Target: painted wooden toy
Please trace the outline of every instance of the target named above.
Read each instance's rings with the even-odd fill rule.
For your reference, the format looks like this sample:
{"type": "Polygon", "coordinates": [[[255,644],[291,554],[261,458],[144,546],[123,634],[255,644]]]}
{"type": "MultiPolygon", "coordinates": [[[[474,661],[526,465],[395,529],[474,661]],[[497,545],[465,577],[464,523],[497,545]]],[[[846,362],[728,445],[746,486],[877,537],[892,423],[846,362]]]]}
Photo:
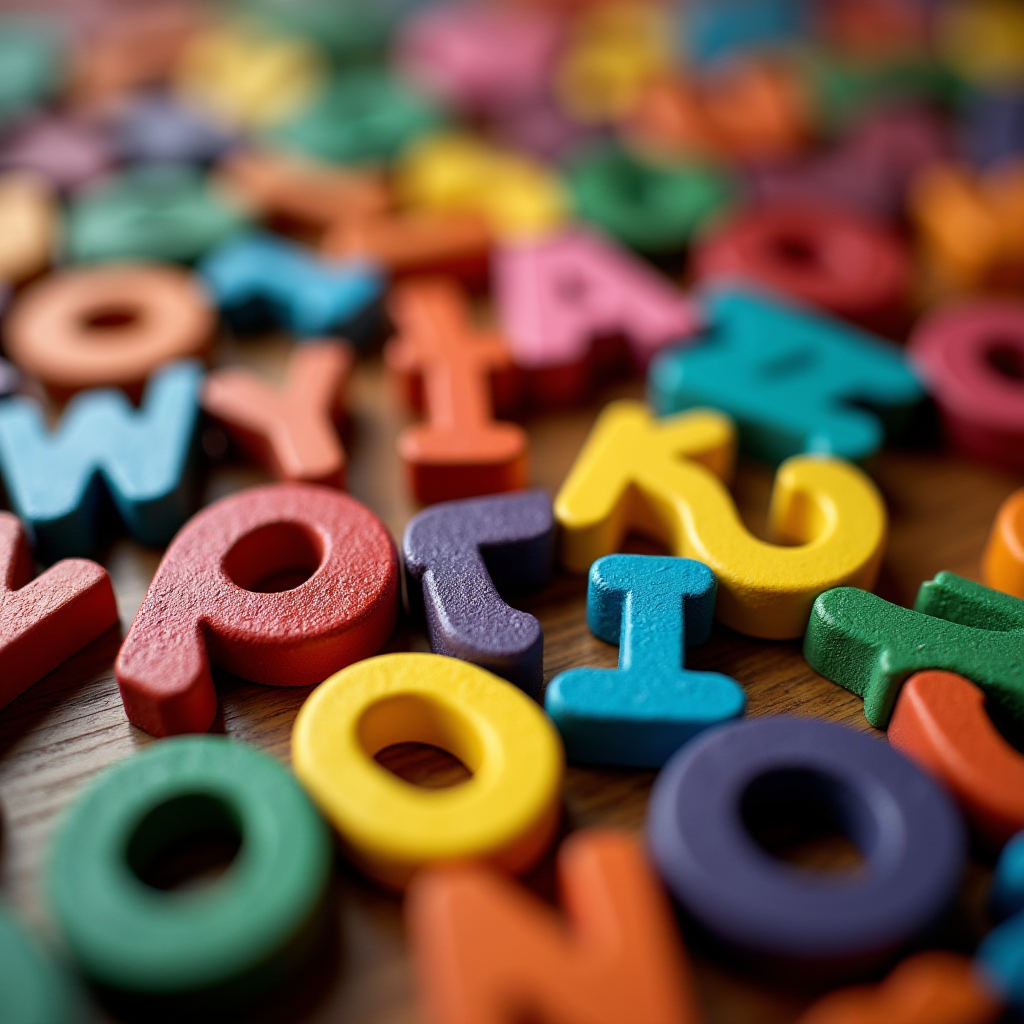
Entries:
{"type": "Polygon", "coordinates": [[[53,669],[117,624],[118,616],[112,584],[106,570],[94,562],[83,559],[62,561],[33,580],[32,559],[22,524],[12,513],[0,512],[0,676],[0,708],[4,707],[53,669]]]}
{"type": "Polygon", "coordinates": [[[665,165],[639,159],[620,147],[589,148],[568,166],[567,176],[576,211],[580,218],[595,225],[626,246],[644,253],[654,254],[682,251],[697,232],[709,221],[721,215],[733,199],[734,186],[730,178],[720,171],[699,165],[665,165]]]}
{"type": "Polygon", "coordinates": [[[1004,1010],[1004,1003],[970,959],[944,951],[929,951],[916,954],[899,964],[882,983],[841,989],[823,997],[800,1017],[797,1024],[875,1024],[883,1020],[890,1024],[995,1024],[1004,1010]]]}
{"type": "Polygon", "coordinates": [[[787,42],[804,34],[810,12],[797,0],[727,0],[723,4],[712,0],[702,0],[687,12],[685,45],[686,53],[698,64],[715,64],[730,56],[737,56],[747,50],[787,42]]]}
{"type": "Polygon", "coordinates": [[[573,668],[556,675],[545,691],[544,707],[561,732],[569,760],[646,767],[660,767],[675,751],[702,730],[743,715],[747,699],[733,678],[717,673],[685,669],[685,646],[703,643],[710,635],[716,590],[715,575],[702,563],[689,559],[636,555],[611,555],[598,559],[591,567],[588,584],[587,619],[593,633],[607,642],[620,644],[619,669],[573,668]]]}
{"type": "Polygon", "coordinates": [[[399,437],[398,450],[409,476],[410,488],[418,501],[426,503],[520,489],[527,483],[527,438],[521,426],[494,420],[491,376],[510,369],[511,357],[501,335],[476,329],[469,323],[466,301],[453,283],[443,278],[424,278],[399,285],[393,293],[390,309],[399,334],[385,347],[385,362],[404,392],[411,393],[414,379],[421,379],[426,422],[405,429],[399,437]]]}
{"type": "Polygon", "coordinates": [[[402,545],[407,593],[411,611],[425,621],[433,652],[472,662],[514,683],[532,696],[539,697],[543,682],[543,632],[536,617],[509,606],[501,595],[527,593],[542,589],[550,579],[554,550],[554,523],[549,494],[540,490],[441,503],[416,515],[406,527],[402,545]]]}
{"type": "Polygon", "coordinates": [[[246,229],[248,217],[244,210],[207,182],[198,169],[184,166],[138,167],[111,177],[75,198],[67,212],[64,251],[74,263],[119,260],[147,260],[191,263],[246,229]]]}
{"type": "Polygon", "coordinates": [[[474,286],[487,281],[493,236],[492,228],[485,217],[471,211],[430,212],[420,211],[339,220],[325,234],[319,250],[328,258],[369,261],[384,267],[394,276],[433,274],[457,277],[474,286]]]}
{"type": "Polygon", "coordinates": [[[62,47],[59,35],[41,19],[36,21],[10,13],[0,18],[0,122],[5,124],[38,108],[55,96],[62,84],[62,47]]]}
{"type": "Polygon", "coordinates": [[[392,161],[417,139],[442,127],[443,116],[433,103],[383,71],[372,69],[356,69],[335,77],[305,106],[271,132],[271,141],[324,162],[345,165],[371,165],[392,161]]]}
{"type": "Polygon", "coordinates": [[[914,673],[901,688],[887,732],[891,745],[940,781],[954,795],[968,819],[986,839],[998,847],[1024,828],[1024,757],[1006,741],[992,723],[985,709],[985,693],[962,676],[940,670],[914,673]]]}
{"type": "Polygon", "coordinates": [[[1004,502],[998,513],[985,549],[982,566],[984,579],[987,585],[1024,600],[1024,488],[1015,492],[1004,502]]]}
{"type": "Polygon", "coordinates": [[[192,276],[173,266],[138,263],[66,270],[48,276],[25,291],[11,309],[5,326],[8,355],[26,373],[41,380],[58,400],[84,389],[107,386],[121,387],[137,398],[146,379],[162,365],[177,359],[206,356],[214,326],[214,315],[206,294],[192,276]]]}
{"type": "Polygon", "coordinates": [[[593,561],[616,551],[632,528],[666,545],[674,554],[703,561],[718,579],[717,619],[739,632],[771,640],[803,635],[815,597],[842,579],[854,586],[873,586],[886,539],[887,517],[883,501],[869,478],[852,464],[824,457],[795,457],[779,467],[769,513],[769,534],[786,543],[776,546],[753,537],[741,521],[723,480],[730,476],[735,442],[733,423],[724,416],[704,410],[656,421],[641,402],[619,401],[605,407],[555,500],[555,516],[562,529],[561,559],[573,572],[586,572],[593,561]]]}
{"type": "Polygon", "coordinates": [[[543,406],[576,401],[589,390],[595,340],[612,336],[625,338],[635,362],[643,367],[661,347],[689,339],[699,326],[699,314],[693,303],[661,276],[629,254],[595,234],[575,229],[542,239],[506,245],[497,251],[493,268],[496,306],[516,364],[526,374],[532,397],[543,406]]]}
{"type": "Polygon", "coordinates": [[[484,217],[496,238],[509,239],[541,237],[562,226],[568,215],[568,196],[560,179],[548,166],[521,153],[502,149],[467,133],[443,132],[427,135],[408,148],[395,169],[396,196],[403,205],[417,211],[474,213],[484,217]]]}
{"type": "Polygon", "coordinates": [[[591,829],[573,833],[558,851],[558,874],[568,927],[545,903],[492,870],[473,865],[442,867],[425,871],[415,879],[408,894],[405,915],[411,939],[420,1005],[425,1024],[508,1024],[525,1004],[552,1024],[622,1024],[698,1024],[702,1019],[686,956],[665,897],[638,841],[624,832],[591,829]]]}
{"type": "Polygon", "coordinates": [[[972,681],[1019,722],[1024,722],[1024,666],[1019,655],[1024,638],[1024,601],[987,588],[949,572],[941,572],[931,581],[922,583],[913,609],[902,608],[866,591],[845,587],[824,593],[815,602],[805,639],[804,654],[810,666],[832,681],[864,698],[865,717],[873,726],[886,728],[902,682],[913,673],[931,669],[957,673],[972,681]]]}
{"type": "Polygon", "coordinates": [[[954,303],[938,308],[917,325],[909,343],[910,356],[941,410],[945,432],[954,447],[964,455],[1014,469],[1024,469],[1024,345],[1024,303],[993,300],[954,303]]]}
{"type": "Polygon", "coordinates": [[[208,165],[224,156],[235,145],[231,134],[213,119],[174,101],[172,97],[158,93],[137,97],[124,103],[112,117],[113,146],[121,159],[130,164],[185,164],[208,165]]]}
{"type": "Polygon", "coordinates": [[[671,51],[669,13],[659,6],[626,4],[584,4],[573,24],[554,74],[553,89],[557,102],[573,119],[586,123],[604,125],[618,121],[630,113],[646,86],[669,71],[671,51]]]}
{"type": "Polygon", "coordinates": [[[1012,289],[1024,279],[1024,169],[1019,162],[1012,161],[981,174],[955,164],[935,164],[925,169],[913,183],[910,196],[910,206],[930,272],[939,294],[949,290],[967,291],[991,288],[1012,289]]]}
{"type": "Polygon", "coordinates": [[[1019,161],[1024,155],[1024,94],[1019,85],[1008,83],[1000,87],[978,90],[969,97],[964,126],[964,147],[975,165],[983,169],[995,167],[1004,162],[1019,161]]]}
{"type": "Polygon", "coordinates": [[[648,809],[647,840],[659,873],[687,914],[721,942],[768,965],[835,977],[879,966],[939,918],[955,894],[964,865],[967,841],[959,813],[940,786],[899,754],[869,736],[832,722],[790,717],[770,717],[729,724],[708,732],[683,747],[657,777],[648,809]],[[816,809],[841,822],[865,860],[862,870],[836,878],[794,870],[792,865],[768,856],[745,823],[770,810],[775,816],[804,816],[816,809]]]}
{"type": "Polygon", "coordinates": [[[991,893],[992,908],[995,913],[1009,918],[986,936],[976,954],[977,964],[997,993],[1018,1015],[1024,1008],[1024,832],[1005,847],[998,863],[991,893]]]}
{"type": "Polygon", "coordinates": [[[5,1024],[81,1024],[88,1019],[85,1003],[76,984],[39,940],[25,926],[13,912],[5,907],[0,907],[0,1013],[5,1024]]]}
{"type": "Polygon", "coordinates": [[[1024,71],[1024,12],[1010,0],[981,0],[970,4],[954,4],[942,10],[936,26],[939,51],[956,71],[972,83],[997,83],[1018,80],[1024,71]]]}
{"type": "Polygon", "coordinates": [[[328,262],[299,247],[273,236],[253,233],[242,236],[211,252],[198,269],[213,299],[233,330],[240,332],[259,331],[281,325],[301,337],[343,335],[356,343],[367,340],[365,334],[372,331],[370,321],[375,320],[374,309],[383,295],[384,282],[378,269],[367,262],[328,262]]]}
{"type": "Polygon", "coordinates": [[[308,484],[276,484],[246,490],[215,502],[194,516],[169,546],[117,658],[116,674],[127,716],[136,725],[157,736],[204,731],[211,727],[217,708],[211,663],[264,686],[310,686],[343,666],[376,653],[392,633],[398,610],[400,585],[397,553],[385,527],[367,508],[341,492],[308,484]]]}
{"type": "Polygon", "coordinates": [[[65,116],[45,115],[14,127],[0,147],[0,169],[6,172],[17,171],[40,177],[58,191],[72,193],[92,183],[98,182],[115,169],[115,154],[105,133],[94,123],[65,116]]]}
{"type": "Polygon", "coordinates": [[[21,173],[0,175],[0,282],[7,284],[19,284],[32,278],[49,267],[55,254],[58,236],[59,213],[50,189],[37,176],[21,173]]]}
{"type": "Polygon", "coordinates": [[[257,462],[269,468],[279,480],[314,483],[345,488],[346,455],[335,426],[344,413],[344,392],[354,359],[353,350],[344,343],[326,340],[297,346],[290,356],[284,389],[275,389],[245,369],[226,367],[208,375],[202,391],[203,410],[226,428],[232,440],[257,462]]]}
{"type": "Polygon", "coordinates": [[[813,112],[806,85],[793,65],[772,55],[749,54],[694,76],[673,74],[657,77],[643,88],[624,126],[624,135],[640,150],[668,160],[736,161],[742,164],[774,163],[805,150],[813,130],[813,112]]]}
{"type": "Polygon", "coordinates": [[[417,870],[434,863],[480,859],[515,873],[526,872],[538,862],[553,841],[560,822],[564,757],[558,733],[536,703],[514,686],[469,663],[432,654],[402,653],[370,658],[333,675],[314,691],[298,713],[292,735],[292,761],[297,777],[338,831],[348,855],[375,880],[391,888],[403,888],[417,870]],[[458,786],[435,792],[418,789],[395,776],[373,758],[384,748],[402,742],[428,743],[449,751],[469,768],[473,777],[458,786]]]}
{"type": "Polygon", "coordinates": [[[162,1001],[160,1005],[226,1007],[256,998],[284,976],[315,934],[314,925],[330,880],[332,852],[329,830],[290,773],[275,758],[227,737],[186,737],[154,744],[103,772],[72,805],[53,842],[46,874],[46,894],[51,911],[79,969],[90,979],[110,989],[162,1001]],[[205,834],[239,847],[239,854],[224,875],[204,889],[187,893],[160,890],[154,867],[163,853],[205,834]]]}
{"type": "Polygon", "coordinates": [[[271,225],[317,230],[377,216],[391,208],[391,198],[387,183],[380,171],[337,167],[277,151],[246,148],[229,155],[217,165],[217,180],[271,225]]]}
{"type": "Polygon", "coordinates": [[[707,327],[696,343],[657,355],[649,370],[648,389],[653,407],[662,415],[707,405],[722,410],[737,421],[741,450],[744,455],[774,464],[799,453],[822,453],[857,461],[866,460],[883,446],[887,428],[895,434],[925,397],[924,389],[899,348],[842,322],[751,291],[721,287],[705,295],[702,304],[707,327]]]}
{"type": "Polygon", "coordinates": [[[41,404],[29,397],[17,396],[0,403],[0,470],[12,507],[31,529],[39,552],[46,558],[90,554],[95,548],[105,495],[109,495],[129,533],[143,544],[164,545],[189,515],[193,498],[191,472],[199,420],[202,367],[192,361],[170,364],[154,374],[146,388],[139,409],[135,409],[121,391],[100,389],[83,392],[71,400],[56,430],[50,432],[41,404]]]}
{"type": "Polygon", "coordinates": [[[200,109],[205,109],[226,122],[248,128],[265,128],[294,114],[320,92],[327,79],[327,70],[318,50],[297,39],[272,36],[235,23],[209,28],[194,35],[184,47],[178,61],[176,85],[185,100],[200,109]]]}
{"type": "Polygon", "coordinates": [[[400,29],[395,60],[402,77],[446,107],[469,115],[495,116],[508,109],[516,108],[542,97],[562,43],[563,31],[559,20],[540,7],[500,8],[468,8],[453,4],[429,7],[414,13],[400,29]]]}
{"type": "Polygon", "coordinates": [[[911,265],[907,249],[895,233],[884,226],[847,213],[808,205],[766,205],[738,214],[708,231],[695,249],[693,264],[698,282],[732,281],[762,288],[884,334],[903,325],[907,312],[911,265]]]}

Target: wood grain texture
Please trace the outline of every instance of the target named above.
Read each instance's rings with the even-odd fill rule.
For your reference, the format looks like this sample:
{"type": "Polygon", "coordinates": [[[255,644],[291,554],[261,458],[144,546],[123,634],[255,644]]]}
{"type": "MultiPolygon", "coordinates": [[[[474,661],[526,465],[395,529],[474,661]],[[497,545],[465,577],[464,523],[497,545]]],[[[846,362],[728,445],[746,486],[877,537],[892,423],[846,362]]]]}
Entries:
{"type": "MultiPolygon", "coordinates": [[[[126,722],[112,672],[120,636],[113,630],[0,712],[0,891],[39,928],[53,934],[38,889],[47,846],[59,813],[98,771],[154,741],[126,722]]],[[[919,583],[945,568],[978,580],[982,547],[999,504],[1022,482],[1014,477],[930,451],[883,453],[871,468],[889,506],[892,531],[878,591],[902,605],[913,602],[919,583]]],[[[416,1018],[399,901],[360,879],[339,855],[333,922],[314,962],[281,999],[262,1007],[256,1020],[318,1023],[411,1024],[416,1018]]],[[[731,673],[747,690],[750,716],[788,712],[826,718],[867,730],[859,699],[816,675],[803,660],[799,642],[755,642],[717,625],[708,644],[687,653],[688,667],[731,673]]],[[[411,421],[391,396],[378,356],[361,359],[351,379],[346,447],[350,454],[349,491],[380,515],[397,539],[414,509],[393,444],[400,428],[411,421]]],[[[708,1024],[791,1024],[814,992],[780,985],[736,969],[691,943],[708,1024]]],[[[560,574],[546,590],[519,605],[539,617],[546,634],[544,678],[578,665],[615,666],[618,650],[592,637],[585,623],[585,578],[560,574]]],[[[248,684],[221,674],[217,679],[221,710],[215,728],[288,761],[290,726],[310,689],[277,689],[248,684]]],[[[640,832],[653,772],[569,768],[565,788],[566,829],[608,824],[640,832]]],[[[556,491],[604,400],[642,393],[639,381],[607,387],[589,407],[528,419],[532,483],[556,491]]],[[[113,533],[100,558],[115,582],[123,631],[139,606],[160,556],[113,533]]],[[[970,952],[985,924],[981,909],[991,865],[976,860],[967,875],[959,903],[935,941],[970,952]]],[[[243,364],[280,381],[288,354],[285,342],[271,339],[220,344],[217,362],[243,364]]],[[[435,785],[461,778],[460,766],[421,748],[389,750],[385,763],[408,778],[435,785]]],[[[747,524],[758,533],[765,519],[772,473],[743,464],[732,489],[747,524]]],[[[270,478],[231,460],[214,462],[202,486],[205,501],[270,478]]],[[[401,623],[387,650],[427,650],[425,638],[416,627],[401,623]]],[[[550,858],[529,880],[543,894],[552,897],[550,858]]],[[[208,451],[221,452],[224,440],[211,428],[204,439],[208,451]]],[[[630,549],[656,551],[639,540],[630,549]]],[[[101,1021],[121,1020],[104,1010],[101,1021]]]]}

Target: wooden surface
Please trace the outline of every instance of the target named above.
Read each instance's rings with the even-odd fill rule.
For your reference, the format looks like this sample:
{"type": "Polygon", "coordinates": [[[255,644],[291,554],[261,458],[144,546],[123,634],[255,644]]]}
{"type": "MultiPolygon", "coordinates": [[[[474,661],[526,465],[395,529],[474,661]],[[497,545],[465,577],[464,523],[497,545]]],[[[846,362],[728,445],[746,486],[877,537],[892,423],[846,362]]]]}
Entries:
{"type": "MultiPolygon", "coordinates": [[[[39,889],[46,848],[59,813],[97,772],[153,741],[125,721],[112,671],[120,636],[113,630],[0,713],[0,889],[35,925],[51,934],[39,889]]],[[[882,596],[902,604],[912,604],[919,583],[945,568],[978,579],[980,552],[998,505],[1022,481],[933,451],[883,454],[872,469],[890,510],[891,536],[879,587],[882,596]]],[[[315,961],[278,1001],[261,1006],[259,1021],[403,1024],[416,1020],[399,900],[362,881],[338,855],[336,920],[315,961]]],[[[817,676],[803,661],[799,643],[755,642],[717,626],[709,643],[688,653],[690,667],[730,673],[747,689],[750,716],[787,712],[831,719],[866,730],[859,699],[817,676]]],[[[397,540],[413,509],[394,447],[396,433],[409,418],[395,406],[376,356],[360,361],[350,389],[350,492],[382,517],[397,540]]],[[[813,989],[760,978],[706,954],[698,947],[692,950],[708,1024],[789,1024],[813,995],[813,989]]],[[[583,665],[614,666],[618,651],[591,636],[585,624],[585,579],[559,574],[549,588],[519,605],[539,616],[545,630],[545,680],[567,667],[583,665]]],[[[216,728],[288,761],[291,724],[309,689],[268,689],[222,675],[217,679],[222,712],[216,728]]],[[[653,773],[570,767],[565,786],[566,829],[608,824],[640,832],[653,773]]],[[[529,418],[533,483],[556,491],[603,401],[621,394],[640,395],[639,381],[600,390],[589,408],[529,418]]],[[[125,541],[114,529],[101,557],[114,579],[124,630],[139,606],[161,553],[125,541]]],[[[990,866],[975,860],[965,879],[961,901],[936,940],[969,952],[984,925],[981,907],[990,866]]],[[[435,786],[461,777],[461,768],[425,749],[389,751],[384,762],[408,779],[435,786]]],[[[748,526],[761,533],[772,479],[771,471],[741,464],[733,490],[748,526]]],[[[851,859],[840,840],[815,837],[811,834],[775,837],[772,841],[793,859],[834,869],[851,859]]],[[[282,341],[268,340],[221,344],[217,362],[247,363],[274,379],[280,376],[287,350],[282,341]]],[[[201,486],[205,502],[267,477],[231,460],[213,462],[201,486]]],[[[403,622],[388,650],[427,650],[422,632],[403,622]]],[[[529,880],[546,897],[551,898],[550,858],[529,880]]],[[[208,430],[204,447],[215,454],[222,449],[222,438],[208,430]]],[[[657,550],[638,540],[632,550],[657,550]]],[[[102,1020],[121,1019],[103,1010],[102,1020]]]]}

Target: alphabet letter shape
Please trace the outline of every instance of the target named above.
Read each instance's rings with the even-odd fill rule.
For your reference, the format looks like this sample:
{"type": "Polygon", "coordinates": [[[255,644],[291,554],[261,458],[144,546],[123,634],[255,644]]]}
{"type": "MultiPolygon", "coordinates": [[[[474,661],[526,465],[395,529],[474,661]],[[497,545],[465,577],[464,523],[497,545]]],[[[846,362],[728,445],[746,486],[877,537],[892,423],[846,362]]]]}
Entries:
{"type": "Polygon", "coordinates": [[[1024,487],[1010,496],[999,509],[983,558],[983,574],[987,585],[1024,600],[1024,487]]]}
{"type": "Polygon", "coordinates": [[[408,471],[414,496],[424,504],[524,488],[527,476],[527,437],[516,424],[494,421],[491,376],[512,367],[509,353],[501,336],[475,332],[468,323],[465,301],[456,287],[443,278],[428,278],[397,287],[391,309],[399,334],[386,346],[385,359],[392,374],[410,391],[409,381],[421,377],[428,422],[405,429],[398,440],[398,451],[408,471]]]}
{"type": "Polygon", "coordinates": [[[886,422],[893,427],[925,396],[922,388],[897,347],[840,321],[751,292],[725,289],[710,292],[704,305],[708,323],[706,338],[693,346],[666,352],[655,360],[649,374],[650,401],[662,416],[700,405],[720,409],[738,421],[741,450],[748,456],[775,464],[800,453],[822,453],[859,462],[875,453],[884,444],[886,422]]]}
{"type": "Polygon", "coordinates": [[[1004,850],[998,863],[992,889],[992,908],[999,915],[1014,915],[987,935],[977,952],[976,959],[986,978],[1018,1014],[1024,1009],[1024,833],[1020,833],[1004,850]]]}
{"type": "Polygon", "coordinates": [[[804,456],[790,459],[779,468],[769,511],[770,533],[792,547],[766,543],[752,536],[742,522],[722,480],[731,469],[734,438],[731,421],[710,411],[697,411],[655,421],[641,402],[622,401],[610,404],[600,416],[555,500],[555,516],[562,528],[562,560],[571,571],[585,572],[594,560],[617,551],[629,530],[637,530],[664,544],[675,555],[694,558],[710,567],[719,583],[716,615],[721,622],[744,634],[773,640],[802,636],[816,595],[842,582],[868,588],[874,583],[885,542],[887,519],[884,503],[871,481],[859,468],[836,459],[804,456]]]}
{"type": "Polygon", "coordinates": [[[914,674],[901,689],[888,730],[890,744],[941,782],[955,796],[968,819],[996,847],[1002,846],[1013,834],[1024,829],[1024,756],[1016,751],[995,728],[986,712],[984,693],[961,675],[940,671],[929,671],[914,674]]]}
{"type": "Polygon", "coordinates": [[[346,334],[356,343],[367,326],[362,320],[370,318],[370,308],[382,298],[383,280],[379,271],[367,262],[327,262],[318,260],[297,247],[267,235],[251,234],[225,244],[204,260],[199,269],[215,301],[234,330],[241,332],[262,330],[272,326],[282,326],[300,337],[346,334]]]}
{"type": "Polygon", "coordinates": [[[1001,1001],[970,960],[948,952],[929,951],[915,955],[900,963],[881,984],[846,988],[830,993],[817,1002],[799,1019],[798,1024],[893,1024],[991,1024],[998,1019],[1003,1009],[1001,1001]]]}
{"type": "Polygon", "coordinates": [[[952,304],[929,316],[916,328],[909,344],[911,357],[928,383],[941,411],[946,433],[955,448],[966,455],[1019,471],[1024,469],[1024,383],[1012,370],[1024,357],[1024,303],[987,301],[952,304]],[[1000,365],[1008,365],[1009,371],[999,370],[1000,365]]]}
{"type": "Polygon", "coordinates": [[[53,669],[118,623],[118,616],[113,589],[107,572],[96,563],[82,559],[62,561],[32,581],[32,560],[21,523],[10,513],[0,512],[0,642],[0,710],[53,669]]]}
{"type": "Polygon", "coordinates": [[[165,366],[149,380],[140,409],[134,409],[121,391],[100,389],[83,392],[72,399],[57,430],[50,434],[40,405],[33,399],[17,396],[0,403],[0,469],[13,507],[32,532],[38,549],[48,557],[89,553],[94,547],[104,485],[131,535],[143,544],[164,544],[188,516],[189,473],[198,421],[202,369],[196,362],[188,361],[165,366]]]}
{"type": "Polygon", "coordinates": [[[578,400],[588,388],[591,345],[597,337],[625,336],[636,362],[644,367],[659,348],[691,337],[698,327],[698,312],[692,303],[671,283],[628,254],[597,235],[576,230],[541,240],[508,245],[497,254],[494,268],[497,306],[515,363],[530,375],[535,397],[542,402],[554,403],[578,400]]]}
{"type": "Polygon", "coordinates": [[[700,1020],[685,953],[680,946],[667,902],[638,842],[622,832],[591,830],[570,836],[558,853],[558,873],[569,925],[567,929],[544,904],[491,869],[473,866],[428,869],[413,881],[406,910],[421,1005],[426,1024],[514,1024],[526,1009],[552,1024],[623,1024],[696,1024],[700,1020]]]}
{"type": "Polygon", "coordinates": [[[216,699],[210,662],[247,680],[267,685],[309,687],[346,665],[375,654],[391,634],[397,615],[399,592],[397,554],[384,526],[368,509],[343,493],[309,484],[276,484],[243,491],[210,505],[194,517],[170,544],[119,654],[115,671],[128,719],[155,736],[208,730],[216,714],[216,699]]]}
{"type": "Polygon", "coordinates": [[[443,503],[420,513],[408,525],[402,542],[409,601],[413,610],[425,615],[432,652],[472,662],[505,678],[537,698],[543,682],[543,630],[534,616],[508,606],[499,594],[504,591],[527,592],[543,588],[550,576],[554,545],[554,523],[549,496],[543,490],[443,503]]]}
{"type": "Polygon", "coordinates": [[[805,639],[804,654],[811,667],[830,680],[863,697],[866,719],[877,728],[886,728],[902,682],[915,672],[933,669],[956,673],[970,679],[1017,720],[1024,724],[1024,602],[944,571],[921,585],[913,610],[896,606],[875,595],[845,586],[822,594],[815,602],[805,639]]]}
{"type": "Polygon", "coordinates": [[[690,559],[636,555],[613,555],[598,559],[591,568],[588,588],[587,619],[593,633],[607,642],[620,644],[619,669],[575,668],[554,677],[545,694],[545,708],[560,730],[570,760],[657,768],[700,730],[744,714],[745,692],[732,678],[717,673],[689,671],[685,667],[685,645],[704,642],[710,633],[717,585],[713,572],[704,564],[690,559]]]}
{"type": "Polygon", "coordinates": [[[296,347],[291,356],[284,390],[274,389],[249,372],[229,367],[208,376],[201,401],[206,412],[225,426],[235,442],[280,479],[344,488],[346,459],[334,422],[341,416],[344,390],[353,360],[352,349],[338,342],[325,341],[296,347]]]}

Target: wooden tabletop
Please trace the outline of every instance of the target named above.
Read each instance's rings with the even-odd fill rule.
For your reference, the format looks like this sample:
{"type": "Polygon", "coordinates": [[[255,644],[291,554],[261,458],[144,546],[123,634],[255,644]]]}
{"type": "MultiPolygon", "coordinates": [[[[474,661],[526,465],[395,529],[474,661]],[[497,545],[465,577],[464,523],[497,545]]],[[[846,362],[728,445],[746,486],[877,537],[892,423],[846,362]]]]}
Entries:
{"type": "MultiPolygon", "coordinates": [[[[42,866],[58,815],[102,768],[130,756],[153,739],[126,722],[112,670],[121,634],[111,631],[0,712],[0,890],[36,927],[54,935],[39,893],[42,866]]],[[[919,583],[945,568],[977,580],[981,550],[998,506],[1021,480],[935,451],[885,452],[870,468],[888,504],[891,534],[877,592],[899,604],[912,605],[919,583]]],[[[417,1019],[399,901],[358,876],[338,854],[335,922],[314,960],[276,1002],[262,1004],[257,1021],[405,1024],[417,1019]]],[[[756,642],[716,625],[710,642],[687,653],[690,667],[730,673],[746,688],[749,715],[792,713],[839,721],[867,731],[859,699],[816,675],[803,660],[800,642],[756,642]]],[[[377,356],[362,358],[350,384],[349,491],[381,517],[398,540],[414,508],[395,450],[396,433],[409,420],[390,392],[377,356]]],[[[758,977],[690,944],[708,1024],[790,1024],[814,996],[813,988],[758,977]]],[[[615,666],[618,650],[592,637],[585,623],[585,578],[559,574],[547,590],[520,603],[539,618],[545,630],[544,680],[573,665],[615,666]]],[[[221,712],[215,728],[288,762],[291,725],[310,689],[267,688],[221,674],[217,678],[221,712]]],[[[653,772],[569,767],[565,785],[565,830],[601,824],[641,833],[653,772]]],[[[528,418],[534,484],[556,492],[602,404],[613,397],[642,394],[639,380],[600,390],[589,407],[528,418]]],[[[159,560],[160,551],[140,547],[113,530],[100,558],[114,579],[123,630],[130,624],[159,560]]],[[[970,952],[985,926],[982,906],[991,864],[975,858],[965,878],[961,899],[934,941],[970,952]]],[[[842,840],[814,834],[814,827],[763,839],[781,854],[821,870],[840,870],[852,857],[842,840]]],[[[462,777],[460,765],[424,749],[405,746],[382,757],[391,769],[420,784],[439,785],[462,777]]],[[[732,490],[750,530],[762,534],[772,480],[770,469],[741,464],[732,490]]],[[[283,340],[222,341],[216,361],[249,364],[273,380],[281,377],[288,349],[283,340]]],[[[212,462],[202,486],[204,502],[267,479],[265,474],[229,460],[212,462]]],[[[427,650],[421,630],[402,622],[387,650],[427,650]]],[[[527,881],[551,899],[551,857],[527,881]]],[[[211,430],[203,438],[208,453],[219,454],[223,439],[211,430]]],[[[639,539],[630,550],[657,551],[639,539]]],[[[104,1010],[101,1021],[122,1019],[104,1010]]]]}

